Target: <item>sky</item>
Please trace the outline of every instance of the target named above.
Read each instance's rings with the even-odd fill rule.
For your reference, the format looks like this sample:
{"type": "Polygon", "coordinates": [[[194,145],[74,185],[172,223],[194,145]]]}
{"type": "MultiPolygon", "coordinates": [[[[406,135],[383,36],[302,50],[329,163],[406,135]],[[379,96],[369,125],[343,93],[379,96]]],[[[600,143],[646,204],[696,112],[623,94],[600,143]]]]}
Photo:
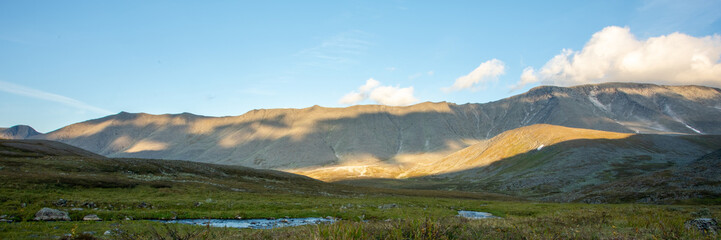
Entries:
{"type": "Polygon", "coordinates": [[[269,108],[343,107],[359,104],[409,105],[423,102],[484,103],[519,94],[539,85],[571,86],[581,84],[608,82],[643,82],[674,85],[687,84],[721,87],[721,0],[602,1],[229,1],[38,1],[0,0],[0,128],[24,123],[42,132],[48,132],[70,124],[126,111],[158,114],[187,112],[209,116],[236,116],[254,109],[269,108]]]}

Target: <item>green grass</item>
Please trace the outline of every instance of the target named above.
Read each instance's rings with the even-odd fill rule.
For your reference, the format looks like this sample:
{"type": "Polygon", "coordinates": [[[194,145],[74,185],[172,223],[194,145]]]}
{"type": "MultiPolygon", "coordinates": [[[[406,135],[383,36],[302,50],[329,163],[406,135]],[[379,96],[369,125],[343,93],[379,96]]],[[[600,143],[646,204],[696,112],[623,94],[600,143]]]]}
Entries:
{"type": "Polygon", "coordinates": [[[570,238],[593,239],[674,239],[713,238],[697,231],[684,228],[684,222],[702,215],[718,219],[721,214],[718,200],[705,202],[687,202],[700,205],[649,205],[627,204],[604,205],[545,203],[531,202],[497,194],[412,190],[397,190],[330,184],[295,175],[272,171],[262,171],[245,168],[177,161],[126,159],[102,159],[57,156],[29,158],[0,157],[0,213],[14,223],[0,223],[0,239],[57,239],[69,234],[68,238],[153,239],[494,239],[505,238],[528,239],[563,239],[570,238]],[[264,230],[218,228],[160,223],[147,220],[179,218],[280,218],[285,217],[333,217],[341,219],[338,223],[264,230]],[[36,212],[44,206],[70,212],[72,222],[32,222],[36,212]],[[500,219],[468,220],[455,217],[458,210],[483,211],[504,217],[500,219]],[[96,214],[105,221],[85,222],[80,220],[87,214],[96,214]],[[396,208],[378,208],[386,204],[397,204],[396,208]],[[115,235],[102,235],[110,229],[115,235]],[[66,200],[65,204],[58,204],[59,199],[66,200]],[[84,208],[78,212],[72,208],[84,208]]]}
{"type": "MultiPolygon", "coordinates": [[[[696,230],[684,228],[685,221],[699,216],[697,212],[706,212],[708,216],[718,218],[721,213],[719,207],[697,206],[667,206],[619,204],[615,205],[562,204],[515,202],[485,202],[474,200],[469,200],[475,205],[474,210],[485,210],[504,217],[500,219],[468,220],[454,217],[456,211],[446,211],[457,203],[452,201],[437,203],[427,211],[402,206],[387,219],[374,219],[364,222],[357,218],[349,218],[334,224],[326,224],[263,230],[202,227],[177,224],[164,224],[148,221],[60,222],[23,222],[0,225],[0,238],[5,239],[40,238],[58,238],[67,234],[78,236],[85,232],[94,232],[93,236],[120,239],[155,239],[159,236],[170,239],[170,235],[187,236],[195,236],[188,239],[506,239],[510,238],[519,239],[715,239],[717,235],[708,235],[696,230]],[[102,235],[108,229],[119,234],[110,236],[102,235]]],[[[431,204],[434,199],[425,199],[424,203],[431,204]]],[[[219,214],[211,211],[208,215],[219,214]]]]}

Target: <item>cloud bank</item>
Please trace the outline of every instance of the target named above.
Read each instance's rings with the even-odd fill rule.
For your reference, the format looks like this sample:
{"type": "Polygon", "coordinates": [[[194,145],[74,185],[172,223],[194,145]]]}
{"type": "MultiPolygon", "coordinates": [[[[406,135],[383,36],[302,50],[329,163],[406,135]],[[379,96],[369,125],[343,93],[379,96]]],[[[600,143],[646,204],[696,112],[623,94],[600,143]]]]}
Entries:
{"type": "Polygon", "coordinates": [[[639,82],[676,85],[684,85],[688,84],[721,87],[721,36],[717,35],[701,37],[695,37],[680,33],[675,33],[639,40],[631,33],[628,27],[609,26],[594,34],[580,51],[565,49],[551,59],[540,69],[526,68],[523,72],[519,81],[510,88],[517,89],[529,84],[536,83],[565,86],[574,85],[605,82],[639,82]]]}
{"type": "Polygon", "coordinates": [[[500,75],[505,74],[505,64],[501,61],[497,59],[493,59],[482,63],[475,69],[467,75],[457,78],[452,86],[447,88],[441,89],[446,92],[452,91],[456,91],[464,89],[472,89],[490,80],[493,80],[500,75]]]}
{"type": "Polygon", "coordinates": [[[90,111],[103,114],[112,114],[112,112],[108,110],[93,106],[77,100],[67,97],[56,94],[46,92],[11,83],[2,81],[0,81],[0,91],[2,91],[18,95],[30,97],[45,100],[59,103],[76,108],[90,111]]]}
{"type": "Polygon", "coordinates": [[[369,99],[379,104],[393,106],[400,106],[412,104],[418,102],[418,99],[413,96],[414,88],[412,87],[403,88],[390,86],[381,86],[380,82],[372,78],[367,80],[365,84],[359,87],[358,90],[350,92],[342,97],[339,101],[340,104],[351,105],[356,104],[367,99],[369,99]]]}

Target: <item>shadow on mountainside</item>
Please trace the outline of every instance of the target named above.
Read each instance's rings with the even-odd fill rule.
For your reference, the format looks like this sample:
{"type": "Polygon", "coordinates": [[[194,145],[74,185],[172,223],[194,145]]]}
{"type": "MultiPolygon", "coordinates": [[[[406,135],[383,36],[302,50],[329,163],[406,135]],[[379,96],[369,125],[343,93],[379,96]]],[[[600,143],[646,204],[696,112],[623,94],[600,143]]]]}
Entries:
{"type": "Polygon", "coordinates": [[[721,159],[699,161],[699,157],[721,148],[721,135],[685,136],[651,135],[633,135],[623,139],[581,139],[562,142],[500,160],[488,165],[455,172],[404,179],[363,179],[339,181],[335,183],[352,185],[416,189],[451,190],[476,192],[492,192],[533,199],[564,202],[574,201],[597,202],[663,202],[681,200],[689,198],[705,198],[721,196],[721,171],[708,171],[721,163],[721,159]],[[703,171],[697,169],[708,169],[703,171]]]}
{"type": "MultiPolygon", "coordinates": [[[[136,157],[203,161],[219,163],[263,166],[263,163],[279,163],[265,167],[279,167],[291,162],[293,167],[320,166],[339,163],[339,156],[369,156],[395,165],[394,157],[398,154],[412,154],[456,150],[469,145],[466,141],[482,138],[467,116],[461,116],[451,113],[413,113],[398,115],[383,113],[361,114],[355,117],[318,120],[302,131],[293,128],[293,120],[284,115],[258,121],[229,123],[216,125],[204,133],[196,133],[191,123],[198,119],[167,120],[181,124],[159,124],[152,122],[137,126],[138,116],[109,117],[93,120],[88,124],[99,124],[109,121],[113,123],[92,134],[71,138],[57,136],[56,140],[87,149],[107,156],[118,157],[136,157]],[[135,151],[131,153],[122,152],[143,141],[152,141],[162,148],[135,151]]],[[[185,118],[183,115],[171,118],[185,118]]]]}
{"type": "MultiPolygon", "coordinates": [[[[489,103],[456,105],[447,103],[423,103],[406,107],[392,107],[368,105],[345,108],[323,108],[255,110],[237,117],[206,117],[186,113],[174,115],[158,115],[122,113],[69,126],[39,137],[64,142],[105,156],[171,159],[238,165],[262,168],[286,169],[333,166],[349,161],[374,159],[389,164],[399,164],[397,157],[404,154],[422,154],[427,153],[446,154],[513,129],[541,123],[570,127],[629,133],[639,130],[652,132],[721,133],[721,112],[713,107],[721,105],[721,99],[717,93],[706,98],[690,99],[657,85],[608,83],[599,85],[587,85],[568,88],[547,86],[534,88],[526,93],[489,103]],[[650,89],[666,89],[656,94],[643,93],[650,89]]],[[[710,92],[718,89],[702,88],[710,92]]]]}

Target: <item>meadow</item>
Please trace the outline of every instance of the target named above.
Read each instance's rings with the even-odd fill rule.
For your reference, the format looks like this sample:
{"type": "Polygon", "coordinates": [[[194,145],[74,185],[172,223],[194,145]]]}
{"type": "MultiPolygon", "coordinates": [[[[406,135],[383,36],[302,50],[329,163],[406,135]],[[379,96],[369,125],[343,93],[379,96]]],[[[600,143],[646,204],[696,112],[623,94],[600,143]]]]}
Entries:
{"type": "Polygon", "coordinates": [[[686,221],[700,217],[720,218],[721,212],[717,200],[680,202],[676,205],[551,203],[529,201],[500,194],[426,190],[405,190],[363,187],[326,183],[305,177],[280,172],[182,161],[135,159],[114,159],[62,156],[0,157],[0,215],[9,222],[0,223],[0,239],[309,239],[716,239],[720,236],[684,227],[686,221]],[[152,220],[165,219],[210,218],[231,219],[280,218],[327,217],[338,219],[336,223],[262,230],[221,228],[160,223],[152,220]],[[47,222],[33,221],[35,213],[44,206],[67,211],[73,221],[47,222]],[[501,218],[473,220],[456,217],[458,210],[489,212],[501,218]],[[87,214],[97,214],[104,221],[81,221],[87,214]]]}

